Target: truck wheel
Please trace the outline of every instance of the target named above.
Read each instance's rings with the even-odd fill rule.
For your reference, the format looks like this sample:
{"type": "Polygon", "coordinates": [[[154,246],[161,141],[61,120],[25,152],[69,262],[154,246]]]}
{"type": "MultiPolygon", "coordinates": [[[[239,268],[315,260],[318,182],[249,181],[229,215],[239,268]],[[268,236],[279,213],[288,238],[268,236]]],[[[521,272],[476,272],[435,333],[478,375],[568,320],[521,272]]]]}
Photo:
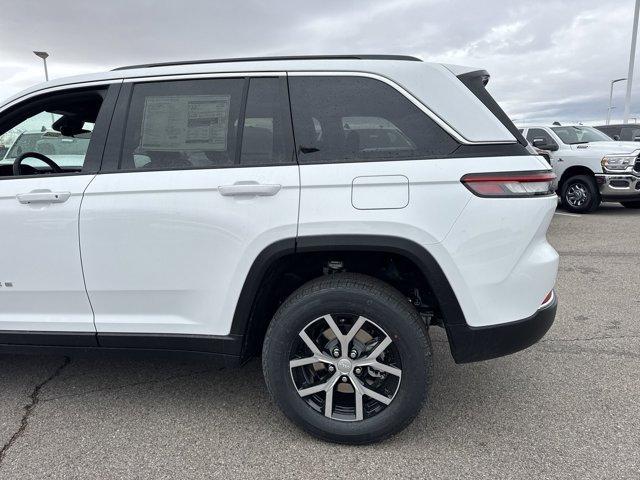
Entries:
{"type": "Polygon", "coordinates": [[[626,208],[635,209],[639,209],[640,207],[640,201],[626,201],[624,202],[619,202],[626,208]]]}
{"type": "Polygon", "coordinates": [[[600,205],[601,201],[600,195],[594,178],[586,175],[576,175],[566,180],[562,186],[561,195],[562,204],[565,209],[571,212],[580,213],[588,213],[592,212],[600,205]]]}
{"type": "Polygon", "coordinates": [[[269,327],[264,341],[262,361],[266,384],[273,400],[289,419],[311,434],[327,441],[350,444],[365,444],[380,441],[404,429],[418,413],[426,398],[432,369],[430,340],[423,320],[407,298],[390,286],[374,278],[358,274],[340,273],[319,278],[304,285],[292,294],[278,310],[269,327]]]}

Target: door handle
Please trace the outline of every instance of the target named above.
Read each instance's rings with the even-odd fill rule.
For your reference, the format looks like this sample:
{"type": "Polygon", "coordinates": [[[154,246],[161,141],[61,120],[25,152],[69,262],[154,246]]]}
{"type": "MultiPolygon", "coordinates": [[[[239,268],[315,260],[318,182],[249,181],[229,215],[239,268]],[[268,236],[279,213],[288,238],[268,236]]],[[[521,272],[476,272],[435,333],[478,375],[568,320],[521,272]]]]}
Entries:
{"type": "Polygon", "coordinates": [[[255,182],[239,182],[232,185],[223,185],[218,187],[219,193],[224,196],[272,196],[278,193],[282,187],[280,184],[259,184],[255,182]]]}
{"type": "Polygon", "coordinates": [[[70,192],[54,192],[47,190],[40,191],[35,191],[17,195],[17,200],[22,204],[49,203],[64,203],[70,198],[71,194],[70,192]]]}

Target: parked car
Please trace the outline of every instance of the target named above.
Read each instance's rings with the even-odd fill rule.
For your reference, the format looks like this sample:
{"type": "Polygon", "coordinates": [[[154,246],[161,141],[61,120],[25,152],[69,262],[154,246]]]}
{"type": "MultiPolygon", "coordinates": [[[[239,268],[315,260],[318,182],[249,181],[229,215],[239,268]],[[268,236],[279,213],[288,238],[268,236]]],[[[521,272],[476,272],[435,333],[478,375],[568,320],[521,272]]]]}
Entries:
{"type": "Polygon", "coordinates": [[[633,141],[637,142],[640,141],[640,124],[615,124],[613,125],[605,125],[594,127],[606,134],[613,139],[617,141],[633,141]]]}
{"type": "Polygon", "coordinates": [[[0,222],[3,227],[0,254],[0,346],[6,350],[66,353],[91,349],[205,353],[233,366],[261,353],[267,389],[287,417],[313,435],[341,443],[367,443],[383,439],[406,427],[425,402],[433,373],[429,328],[445,328],[454,360],[459,363],[485,360],[524,349],[539,340],[553,323],[557,301],[553,291],[559,258],[545,237],[556,206],[551,168],[534,153],[484,87],[489,78],[486,71],[427,63],[408,56],[346,56],[226,60],[137,66],[40,85],[19,94],[0,107],[0,135],[41,111],[61,116],[50,128],[73,140],[93,130],[82,149],[83,161],[75,167],[62,166],[35,146],[0,168],[0,222]]]}
{"type": "MultiPolygon", "coordinates": [[[[75,137],[67,137],[56,131],[26,131],[17,136],[0,161],[0,165],[12,165],[16,158],[25,152],[35,152],[45,155],[56,163],[56,165],[67,171],[80,171],[84,161],[85,154],[89,144],[90,134],[86,133],[75,137]]],[[[32,167],[36,168],[44,166],[43,161],[37,158],[26,157],[22,163],[22,168],[32,167]]]]}
{"type": "Polygon", "coordinates": [[[618,142],[594,127],[578,125],[558,125],[546,126],[528,126],[523,132],[529,142],[535,147],[549,151],[551,165],[557,177],[554,186],[561,200],[563,207],[572,212],[587,213],[594,211],[602,201],[620,202],[626,208],[640,208],[640,162],[638,158],[640,151],[640,145],[632,142],[618,142]]]}

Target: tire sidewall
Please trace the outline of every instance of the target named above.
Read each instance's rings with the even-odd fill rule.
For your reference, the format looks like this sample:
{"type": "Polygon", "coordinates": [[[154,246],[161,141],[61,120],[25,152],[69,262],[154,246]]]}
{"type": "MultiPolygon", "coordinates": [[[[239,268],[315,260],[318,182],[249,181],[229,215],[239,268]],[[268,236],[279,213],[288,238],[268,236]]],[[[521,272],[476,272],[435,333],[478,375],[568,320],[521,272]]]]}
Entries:
{"type": "Polygon", "coordinates": [[[368,295],[360,290],[352,291],[343,288],[318,291],[306,296],[300,301],[287,305],[274,319],[276,331],[267,351],[263,352],[264,361],[268,362],[266,378],[270,391],[285,415],[311,433],[322,438],[350,443],[363,443],[379,437],[385,437],[404,426],[415,416],[424,401],[430,372],[429,351],[425,348],[426,332],[422,332],[392,306],[386,304],[374,295],[368,295]],[[403,373],[398,391],[392,402],[381,412],[371,418],[356,422],[347,422],[330,419],[311,408],[297,392],[289,371],[289,361],[292,346],[300,331],[312,321],[328,313],[356,314],[364,316],[377,324],[391,337],[400,355],[403,373]],[[403,375],[410,371],[412,375],[403,375]]]}

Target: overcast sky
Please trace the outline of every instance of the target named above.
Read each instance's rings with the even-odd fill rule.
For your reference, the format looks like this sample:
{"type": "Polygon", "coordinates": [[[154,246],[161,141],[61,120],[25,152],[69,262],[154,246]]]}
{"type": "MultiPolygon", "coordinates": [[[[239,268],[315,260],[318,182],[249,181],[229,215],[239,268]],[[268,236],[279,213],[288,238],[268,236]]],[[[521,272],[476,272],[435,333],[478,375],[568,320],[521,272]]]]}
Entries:
{"type": "MultiPolygon", "coordinates": [[[[111,0],[99,2],[16,0],[3,0],[0,6],[0,100],[44,79],[41,60],[32,54],[33,49],[50,52],[49,69],[51,78],[103,70],[134,63],[190,59],[269,55],[339,53],[384,53],[417,55],[425,60],[483,67],[492,74],[489,90],[518,123],[540,121],[569,121],[600,122],[606,117],[610,80],[627,75],[634,0],[326,0],[313,2],[301,0],[185,0],[181,1],[111,0]]],[[[625,85],[621,83],[616,86],[614,117],[622,115],[625,85]]],[[[636,77],[631,114],[640,116],[640,75],[636,77]]]]}

